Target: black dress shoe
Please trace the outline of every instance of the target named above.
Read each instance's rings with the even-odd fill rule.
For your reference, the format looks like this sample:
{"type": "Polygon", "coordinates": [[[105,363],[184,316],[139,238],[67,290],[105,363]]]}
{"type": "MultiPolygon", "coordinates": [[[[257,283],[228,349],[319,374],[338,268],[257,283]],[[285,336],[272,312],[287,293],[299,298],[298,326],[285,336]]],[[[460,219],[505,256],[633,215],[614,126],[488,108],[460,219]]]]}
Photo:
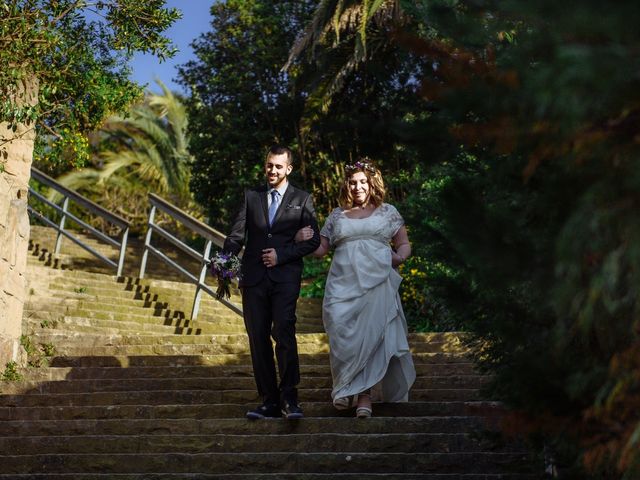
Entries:
{"type": "Polygon", "coordinates": [[[300,419],[304,416],[302,410],[296,402],[285,402],[282,410],[282,414],[288,419],[300,419]]]}
{"type": "Polygon", "coordinates": [[[263,404],[255,409],[251,410],[246,413],[246,417],[251,420],[254,420],[268,418],[279,418],[282,416],[282,412],[277,404],[263,404]]]}

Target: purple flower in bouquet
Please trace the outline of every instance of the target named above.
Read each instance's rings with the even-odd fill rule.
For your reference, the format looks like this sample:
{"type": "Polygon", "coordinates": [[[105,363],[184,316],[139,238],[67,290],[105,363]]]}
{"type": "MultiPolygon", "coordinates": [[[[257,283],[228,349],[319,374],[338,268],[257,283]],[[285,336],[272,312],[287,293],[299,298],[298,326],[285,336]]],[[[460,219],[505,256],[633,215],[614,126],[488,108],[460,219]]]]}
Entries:
{"type": "Polygon", "coordinates": [[[234,278],[240,278],[241,262],[239,258],[235,255],[223,252],[219,252],[210,259],[210,266],[212,274],[217,277],[218,285],[216,292],[216,296],[219,300],[223,298],[230,299],[230,287],[231,283],[234,278]]]}

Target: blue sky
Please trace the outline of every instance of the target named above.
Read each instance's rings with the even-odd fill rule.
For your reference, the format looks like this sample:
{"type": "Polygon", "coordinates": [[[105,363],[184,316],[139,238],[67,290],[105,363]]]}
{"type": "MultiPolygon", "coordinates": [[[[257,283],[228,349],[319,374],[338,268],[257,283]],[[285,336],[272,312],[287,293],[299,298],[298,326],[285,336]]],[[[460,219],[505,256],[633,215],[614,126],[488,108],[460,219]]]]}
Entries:
{"type": "Polygon", "coordinates": [[[145,55],[139,54],[135,55],[130,65],[132,69],[132,79],[141,84],[148,84],[148,88],[153,91],[161,91],[154,81],[156,77],[163,81],[171,90],[181,93],[186,93],[182,87],[174,82],[177,76],[176,66],[183,64],[194,58],[190,43],[202,33],[210,30],[210,7],[216,0],[166,0],[167,7],[178,8],[183,13],[183,18],[177,21],[165,34],[179,50],[174,57],[161,63],[157,58],[151,55],[145,55]]]}

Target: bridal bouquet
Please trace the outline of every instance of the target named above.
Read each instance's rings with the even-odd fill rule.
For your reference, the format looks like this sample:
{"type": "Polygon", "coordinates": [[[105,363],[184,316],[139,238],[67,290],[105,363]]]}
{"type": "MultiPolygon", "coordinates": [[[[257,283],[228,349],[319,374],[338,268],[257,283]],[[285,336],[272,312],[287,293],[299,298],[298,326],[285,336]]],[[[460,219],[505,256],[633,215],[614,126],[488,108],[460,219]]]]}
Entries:
{"type": "Polygon", "coordinates": [[[231,283],[234,278],[240,278],[241,260],[235,255],[222,252],[219,252],[210,259],[210,266],[212,274],[218,278],[218,286],[216,292],[217,299],[230,298],[230,287],[231,283]]]}

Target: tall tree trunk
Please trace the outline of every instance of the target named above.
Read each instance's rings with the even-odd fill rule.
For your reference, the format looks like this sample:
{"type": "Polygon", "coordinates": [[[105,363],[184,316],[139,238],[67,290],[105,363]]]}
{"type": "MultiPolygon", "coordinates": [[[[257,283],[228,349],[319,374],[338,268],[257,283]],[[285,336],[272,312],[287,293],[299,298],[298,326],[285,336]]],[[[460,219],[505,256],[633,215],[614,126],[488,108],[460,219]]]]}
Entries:
{"type": "MultiPolygon", "coordinates": [[[[12,130],[7,122],[0,122],[0,164],[3,168],[0,174],[0,371],[8,361],[20,361],[22,357],[19,346],[19,340],[22,330],[22,322],[26,283],[25,277],[30,227],[27,211],[28,189],[35,137],[35,124],[18,124],[16,129],[12,130]]],[[[36,103],[38,95],[38,81],[34,78],[28,78],[19,84],[12,99],[19,106],[36,103]]]]}

